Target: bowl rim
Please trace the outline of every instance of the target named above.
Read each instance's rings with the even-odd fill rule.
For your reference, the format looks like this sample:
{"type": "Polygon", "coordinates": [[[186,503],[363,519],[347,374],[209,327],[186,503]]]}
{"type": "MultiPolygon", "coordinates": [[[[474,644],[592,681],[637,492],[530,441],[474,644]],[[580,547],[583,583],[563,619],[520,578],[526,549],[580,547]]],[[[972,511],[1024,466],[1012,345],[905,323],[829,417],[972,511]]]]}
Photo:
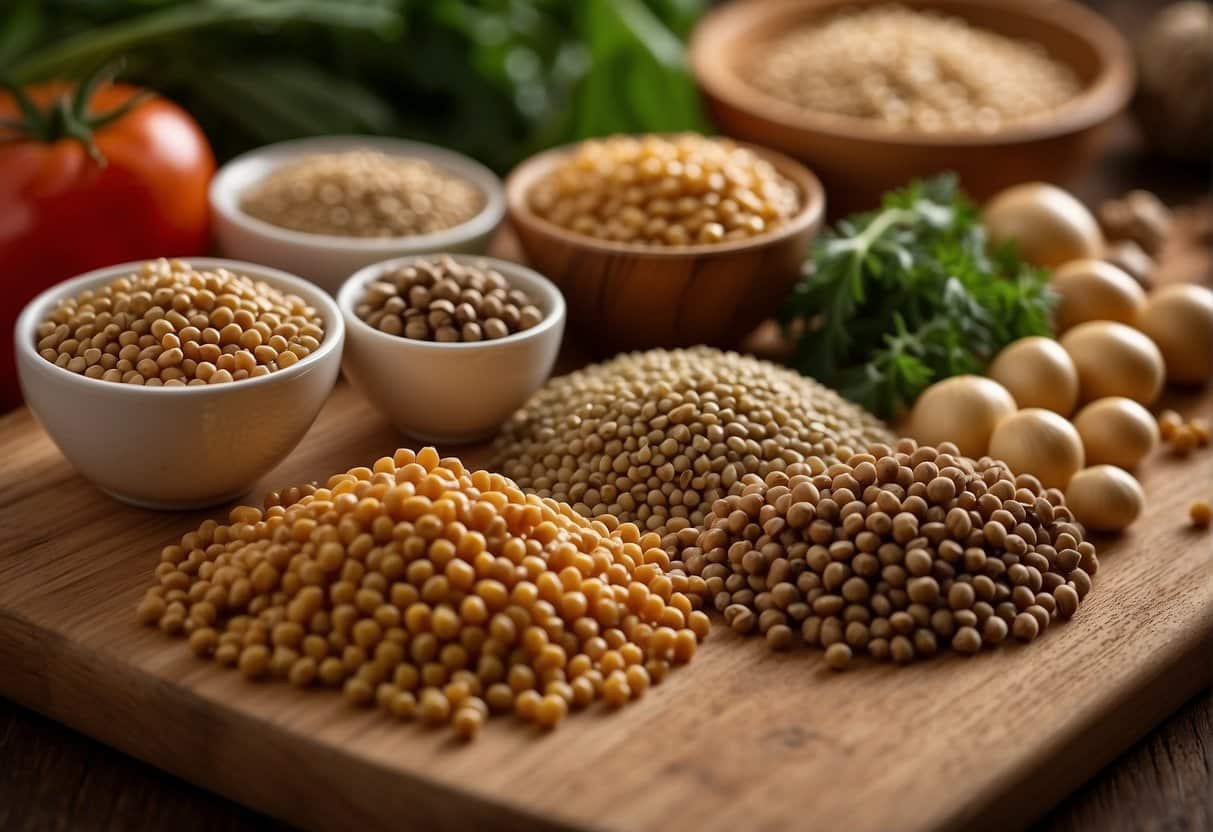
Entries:
{"type": "MultiPolygon", "coordinates": [[[[708,138],[723,138],[737,146],[751,151],[773,165],[780,174],[791,181],[800,193],[801,203],[797,212],[783,224],[761,234],[739,240],[681,246],[666,246],[610,241],[573,231],[539,216],[531,210],[527,197],[535,182],[588,141],[601,141],[603,138],[591,138],[555,147],[530,156],[511,171],[505,181],[505,199],[511,223],[527,226],[577,247],[607,254],[622,254],[657,259],[670,259],[731,254],[778,243],[820,225],[825,215],[826,193],[820,179],[804,164],[783,153],[739,139],[709,136],[708,138]]],[[[613,134],[618,135],[671,137],[686,134],[682,131],[670,133],[636,134],[613,134]]]]}
{"type": "Polygon", "coordinates": [[[423,351],[437,351],[481,350],[510,345],[541,337],[551,329],[561,326],[567,314],[564,296],[552,281],[533,269],[512,261],[482,255],[465,253],[435,253],[406,255],[377,262],[364,267],[355,272],[343,282],[336,295],[336,305],[347,321],[349,331],[370,334],[386,343],[423,351]],[[530,283],[525,289],[530,292],[533,286],[543,293],[550,310],[536,326],[494,340],[448,342],[424,341],[382,332],[361,319],[354,310],[355,298],[368,282],[395,268],[440,257],[449,257],[459,264],[483,264],[502,273],[509,279],[518,278],[530,283]]]}
{"type": "Polygon", "coordinates": [[[297,276],[278,269],[238,260],[210,257],[178,257],[164,259],[179,260],[199,269],[226,269],[267,283],[301,297],[312,306],[324,311],[326,332],[319,348],[290,366],[265,375],[226,384],[171,387],[153,387],[94,379],[59,366],[42,357],[36,349],[36,327],[60,300],[137,270],[149,260],[130,261],[93,270],[51,286],[26,304],[19,316],[13,334],[17,352],[32,362],[32,366],[60,372],[69,383],[78,382],[90,385],[95,392],[122,395],[177,396],[228,395],[266,385],[284,382],[309,370],[332,352],[342,348],[345,335],[345,323],[339,308],[330,295],[318,286],[297,276]]]}
{"type": "Polygon", "coordinates": [[[893,146],[946,147],[1002,146],[1048,139],[1075,133],[1104,122],[1125,106],[1133,92],[1135,73],[1131,50],[1123,36],[1098,13],[1070,0],[904,0],[910,8],[964,7],[1003,10],[1075,36],[1093,49],[1100,63],[1094,76],[1077,95],[1057,107],[987,133],[970,130],[932,132],[896,127],[877,121],[806,109],[782,100],[745,81],[736,70],[727,46],[737,38],[739,30],[749,30],[773,17],[813,11],[836,11],[852,5],[879,6],[881,0],[769,0],[760,4],[734,0],[710,11],[697,23],[691,35],[688,50],[690,66],[700,88],[707,96],[760,120],[807,133],[818,133],[849,140],[893,146]]]}
{"type": "MultiPolygon", "coordinates": [[[[439,250],[491,233],[503,220],[505,213],[504,189],[500,178],[486,166],[466,155],[434,144],[387,136],[339,134],[287,140],[258,147],[236,156],[221,166],[212,179],[208,189],[208,200],[212,210],[225,221],[264,238],[296,247],[388,256],[394,254],[439,250]],[[424,234],[366,238],[304,232],[280,227],[246,213],[240,207],[240,196],[252,183],[239,187],[233,182],[251,165],[268,164],[271,170],[308,154],[341,152],[356,149],[375,150],[389,155],[423,159],[469,181],[484,195],[485,203],[477,213],[458,225],[424,234]]],[[[263,179],[264,173],[252,182],[263,179]]]]}

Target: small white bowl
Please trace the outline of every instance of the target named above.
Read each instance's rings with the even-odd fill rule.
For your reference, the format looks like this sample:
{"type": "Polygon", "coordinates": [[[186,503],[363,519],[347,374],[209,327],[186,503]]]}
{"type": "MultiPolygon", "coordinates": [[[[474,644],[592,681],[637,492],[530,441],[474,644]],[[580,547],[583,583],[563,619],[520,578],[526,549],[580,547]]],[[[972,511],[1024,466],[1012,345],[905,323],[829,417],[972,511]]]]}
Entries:
{"type": "Polygon", "coordinates": [[[402,432],[425,442],[464,444],[486,439],[548,378],[559,352],[566,316],[564,299],[554,284],[536,272],[512,262],[469,255],[451,255],[460,264],[483,264],[500,272],[512,287],[526,291],[545,317],[537,326],[491,341],[446,343],[415,340],[381,332],[360,319],[353,311],[362,298],[367,283],[424,257],[405,257],[378,263],[358,271],[341,287],[337,301],[346,322],[348,337],[343,367],[346,376],[402,432]]]}
{"type": "Polygon", "coordinates": [[[218,258],[185,258],[199,269],[223,268],[252,277],[300,297],[317,309],[324,319],[325,336],[318,349],[290,367],[263,376],[220,385],[152,388],[95,379],[61,368],[43,358],[36,350],[36,329],[60,300],[140,269],[141,262],[106,267],[63,282],[41,293],[24,308],[15,327],[15,352],[24,399],[59,448],[80,474],[116,499],[144,508],[187,509],[220,504],[243,494],[297,445],[320,411],[338,376],[345,330],[343,318],[331,297],[310,283],[275,269],[218,258]]]}
{"type": "Polygon", "coordinates": [[[386,137],[364,136],[328,136],[288,141],[265,146],[240,155],[222,166],[211,182],[209,196],[213,226],[220,252],[226,257],[267,264],[307,278],[333,294],[353,271],[388,258],[442,252],[483,253],[504,218],[505,206],[502,184],[492,171],[466,156],[432,145],[386,137]],[[245,191],[281,165],[308,155],[368,149],[390,155],[422,159],[445,171],[468,180],[482,192],[486,201],[480,212],[462,224],[433,233],[391,238],[363,238],[307,233],[279,227],[245,214],[239,205],[245,191]]]}

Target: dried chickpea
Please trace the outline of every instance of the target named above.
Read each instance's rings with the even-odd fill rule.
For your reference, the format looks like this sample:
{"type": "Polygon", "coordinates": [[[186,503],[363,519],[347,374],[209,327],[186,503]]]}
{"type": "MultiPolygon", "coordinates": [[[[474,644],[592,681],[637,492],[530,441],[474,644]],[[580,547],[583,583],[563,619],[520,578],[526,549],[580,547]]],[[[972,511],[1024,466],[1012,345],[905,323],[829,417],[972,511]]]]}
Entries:
{"type": "Polygon", "coordinates": [[[601,698],[616,706],[639,696],[665,674],[670,662],[689,662],[709,623],[689,594],[687,576],[667,571],[659,536],[629,523],[585,519],[566,504],[525,494],[507,478],[485,471],[467,471],[456,458],[442,459],[432,447],[416,452],[405,450],[330,478],[325,487],[276,491],[263,511],[246,506],[233,509],[227,526],[208,521],[163,551],[155,583],[136,610],[140,621],[176,635],[191,621],[190,647],[224,665],[235,664],[249,679],[284,678],[302,689],[316,682],[341,689],[353,705],[378,707],[397,717],[451,725],[460,738],[473,739],[488,714],[512,711],[542,727],[555,727],[573,706],[584,707],[601,698]],[[625,615],[606,601],[643,593],[642,602],[625,615]],[[223,605],[207,599],[215,586],[228,589],[223,605]],[[663,623],[677,617],[678,630],[663,623]]]}
{"type": "Polygon", "coordinates": [[[197,270],[184,261],[162,259],[145,263],[138,271],[59,302],[36,330],[37,350],[48,360],[74,372],[105,381],[163,387],[232,382],[284,368],[300,358],[282,344],[281,350],[270,345],[255,353],[236,345],[245,335],[289,326],[317,348],[325,336],[321,314],[299,297],[285,293],[264,282],[223,269],[197,270]],[[227,343],[231,353],[222,352],[219,343],[227,343]],[[171,305],[167,312],[155,299],[171,305]]]}
{"type": "MultiPolygon", "coordinates": [[[[1070,618],[1089,589],[1099,561],[1060,495],[1045,489],[1034,476],[1014,476],[1003,464],[988,457],[973,461],[948,442],[933,448],[904,438],[894,446],[874,445],[840,463],[812,457],[761,476],[747,473],[716,500],[694,545],[684,548],[671,567],[704,579],[705,601],[723,612],[725,622],[741,634],[763,629],[763,620],[776,621],[800,605],[804,611],[799,629],[805,644],[824,647],[827,667],[844,669],[856,653],[901,663],[933,655],[946,646],[965,654],[1003,643],[1010,634],[1022,641],[1032,641],[1056,616],[1070,618]],[[869,483],[858,495],[851,487],[861,482],[869,483]],[[934,485],[942,476],[951,486],[934,485]]],[[[783,634],[771,638],[784,624],[775,622],[764,631],[772,647],[784,647],[783,634]]]]}

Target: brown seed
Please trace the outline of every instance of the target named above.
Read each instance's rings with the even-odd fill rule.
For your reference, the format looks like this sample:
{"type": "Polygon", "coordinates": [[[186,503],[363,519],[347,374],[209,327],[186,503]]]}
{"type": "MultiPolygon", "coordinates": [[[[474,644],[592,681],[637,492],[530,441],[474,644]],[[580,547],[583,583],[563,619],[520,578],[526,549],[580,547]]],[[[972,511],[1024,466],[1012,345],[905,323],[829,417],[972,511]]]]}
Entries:
{"type": "Polygon", "coordinates": [[[849,664],[853,655],[851,647],[842,642],[836,642],[828,647],[825,651],[824,658],[828,667],[834,670],[844,670],[849,664]]]}

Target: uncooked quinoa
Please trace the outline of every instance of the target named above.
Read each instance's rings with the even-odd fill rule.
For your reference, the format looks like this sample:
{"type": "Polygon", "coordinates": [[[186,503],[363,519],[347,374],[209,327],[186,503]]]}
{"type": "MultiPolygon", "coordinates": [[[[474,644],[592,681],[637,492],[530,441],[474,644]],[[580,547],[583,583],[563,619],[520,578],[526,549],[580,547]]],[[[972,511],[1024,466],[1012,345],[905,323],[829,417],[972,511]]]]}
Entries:
{"type": "Polygon", "coordinates": [[[415,453],[409,449],[331,478],[324,488],[294,488],[271,496],[264,511],[248,505],[234,509],[226,526],[210,520],[163,550],[153,585],[137,608],[138,619],[171,635],[186,636],[195,654],[238,669],[249,680],[282,679],[298,687],[339,687],[353,705],[378,707],[398,718],[452,726],[459,737],[473,739],[489,714],[511,712],[541,727],[552,728],[570,711],[601,700],[613,708],[641,696],[674,666],[689,661],[709,629],[708,616],[699,609],[703,580],[666,572],[670,563],[656,535],[606,517],[591,522],[565,505],[525,494],[504,477],[484,471],[468,472],[457,458],[441,459],[433,447],[415,453]]]}
{"type": "Polygon", "coordinates": [[[812,380],[771,363],[733,353],[702,347],[684,350],[657,350],[627,354],[550,381],[507,422],[495,444],[493,467],[511,477],[526,490],[567,503],[586,517],[612,515],[663,535],[662,546],[672,553],[694,542],[715,501],[748,472],[763,476],[815,455],[842,459],[871,443],[892,440],[884,425],[865,411],[812,380]]]}
{"type": "Polygon", "coordinates": [[[762,633],[771,647],[782,650],[799,641],[825,648],[825,664],[841,670],[856,652],[901,663],[933,655],[946,647],[969,654],[1012,638],[1030,642],[1054,620],[1071,618],[1090,589],[1099,564],[1096,551],[1065,506],[1063,494],[1026,475],[1014,476],[999,461],[966,459],[948,442],[934,449],[904,438],[894,448],[878,444],[839,463],[815,457],[764,477],[748,474],[713,504],[705,531],[675,566],[703,579],[711,601],[737,633],[762,633]]]}
{"type": "Polygon", "coordinates": [[[423,159],[391,155],[375,151],[361,150],[309,155],[280,166],[243,194],[240,207],[246,214],[282,228],[316,234],[357,237],[403,237],[436,232],[462,224],[477,214],[484,207],[485,197],[473,182],[443,170],[423,159]]]}
{"type": "Polygon", "coordinates": [[[803,109],[883,122],[891,126],[930,132],[975,130],[985,132],[1050,111],[1078,95],[1082,85],[1071,68],[1051,56],[1038,44],[1008,37],[935,11],[912,9],[894,4],[839,12],[819,22],[783,34],[753,55],[745,77],[760,90],[803,109]]]}
{"type": "Polygon", "coordinates": [[[796,186],[779,173],[771,163],[754,152],[728,140],[692,134],[620,136],[583,142],[573,154],[533,186],[528,196],[531,209],[540,217],[581,234],[618,242],[663,246],[715,243],[755,236],[779,227],[799,210],[800,197],[796,186]]]}
{"type": "Polygon", "coordinates": [[[225,383],[260,376],[291,366],[320,347],[325,335],[321,315],[298,296],[284,293],[266,283],[222,269],[196,269],[187,262],[161,259],[144,264],[138,271],[61,301],[36,331],[38,352],[46,359],[70,371],[105,381],[164,387],[225,383]]]}

